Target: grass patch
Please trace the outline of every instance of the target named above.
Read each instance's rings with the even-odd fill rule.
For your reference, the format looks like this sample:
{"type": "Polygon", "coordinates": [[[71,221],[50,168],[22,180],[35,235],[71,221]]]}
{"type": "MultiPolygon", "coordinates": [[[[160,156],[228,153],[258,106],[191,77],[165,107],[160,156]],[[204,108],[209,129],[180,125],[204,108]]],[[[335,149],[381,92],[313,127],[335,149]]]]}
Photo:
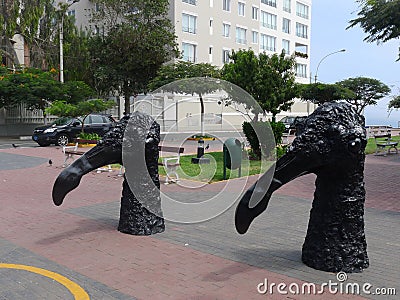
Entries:
{"type": "MultiPolygon", "coordinates": [[[[223,180],[223,152],[209,152],[204,156],[211,160],[211,164],[202,164],[200,165],[191,163],[191,158],[197,155],[193,155],[181,156],[180,161],[180,167],[177,171],[181,179],[186,179],[200,181],[206,181],[215,182],[223,180]]],[[[273,164],[271,162],[263,161],[265,162],[243,159],[242,162],[242,168],[241,177],[263,173],[273,164]]],[[[227,179],[238,178],[238,169],[232,170],[227,169],[227,179]]],[[[159,170],[159,175],[166,175],[164,167],[160,165],[159,170]]]]}
{"type": "MultiPolygon", "coordinates": [[[[375,139],[373,138],[369,138],[366,146],[365,153],[366,154],[371,154],[375,153],[377,146],[376,148],[375,139]]],[[[392,136],[392,140],[395,141],[400,142],[400,136],[392,136]]]]}

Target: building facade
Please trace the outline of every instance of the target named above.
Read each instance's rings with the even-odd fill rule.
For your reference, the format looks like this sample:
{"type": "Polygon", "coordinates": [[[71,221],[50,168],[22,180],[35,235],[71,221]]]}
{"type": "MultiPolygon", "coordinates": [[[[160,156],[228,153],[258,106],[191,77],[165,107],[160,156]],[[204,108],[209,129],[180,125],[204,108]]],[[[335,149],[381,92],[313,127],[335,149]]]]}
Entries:
{"type": "MultiPolygon", "coordinates": [[[[312,0],[170,0],[169,17],[174,25],[178,45],[182,54],[182,60],[198,63],[205,62],[221,67],[229,60],[229,54],[232,50],[251,49],[256,53],[264,52],[268,54],[279,53],[283,50],[289,55],[295,54],[297,63],[296,70],[296,81],[300,83],[310,83],[310,49],[311,15],[312,0]]],[[[100,24],[94,24],[90,22],[93,12],[101,9],[89,0],[55,0],[55,6],[60,2],[68,5],[67,14],[74,16],[78,27],[95,33],[104,33],[104,27],[100,24]]],[[[290,111],[283,112],[277,116],[278,120],[285,116],[307,115],[313,111],[314,105],[296,100],[290,111]]],[[[20,114],[15,108],[14,116],[8,116],[9,122],[15,123],[20,121],[20,114]]],[[[180,112],[190,115],[194,109],[181,107],[180,112]]],[[[0,114],[0,124],[6,120],[3,110],[0,114]]],[[[40,114],[34,118],[40,120],[40,114]]],[[[122,114],[121,110],[118,115],[122,114]]]]}
{"type": "MultiPolygon", "coordinates": [[[[312,0],[175,0],[170,2],[169,17],[174,25],[177,42],[182,53],[182,60],[198,63],[205,62],[221,67],[229,60],[229,54],[232,50],[247,49],[253,49],[255,53],[264,52],[268,54],[279,53],[283,50],[289,55],[295,54],[297,63],[296,70],[296,81],[300,83],[310,83],[310,49],[311,15],[312,0]]],[[[88,0],[84,0],[74,3],[74,0],[66,0],[71,4],[67,13],[75,17],[77,26],[96,33],[101,33],[103,29],[101,24],[90,24],[91,12],[100,9],[88,0]]],[[[296,101],[289,112],[282,113],[278,118],[287,115],[307,115],[314,109],[312,104],[296,101]]]]}

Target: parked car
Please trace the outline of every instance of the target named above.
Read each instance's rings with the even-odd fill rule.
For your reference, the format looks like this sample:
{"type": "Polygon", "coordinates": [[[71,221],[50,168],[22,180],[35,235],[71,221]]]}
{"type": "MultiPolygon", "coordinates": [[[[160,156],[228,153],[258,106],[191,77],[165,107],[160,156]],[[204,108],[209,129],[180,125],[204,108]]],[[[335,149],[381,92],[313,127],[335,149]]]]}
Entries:
{"type": "MultiPolygon", "coordinates": [[[[49,125],[42,126],[35,128],[31,138],[41,146],[47,146],[51,144],[64,146],[71,142],[82,130],[82,123],[83,117],[73,118],[63,117],[56,120],[49,125]]],[[[101,137],[115,125],[115,121],[111,115],[91,114],[86,117],[84,124],[84,133],[96,133],[101,137]]]]}
{"type": "Polygon", "coordinates": [[[286,116],[279,121],[283,123],[284,123],[285,127],[285,131],[288,132],[291,130],[295,130],[296,128],[296,124],[297,122],[302,120],[307,117],[301,116],[286,116]]]}

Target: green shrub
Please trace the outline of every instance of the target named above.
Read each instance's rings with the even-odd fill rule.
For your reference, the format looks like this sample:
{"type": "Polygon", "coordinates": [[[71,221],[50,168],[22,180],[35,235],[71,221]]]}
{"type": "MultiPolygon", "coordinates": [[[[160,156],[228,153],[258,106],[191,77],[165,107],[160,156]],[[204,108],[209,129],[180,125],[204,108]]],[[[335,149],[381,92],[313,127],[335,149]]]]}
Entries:
{"type": "Polygon", "coordinates": [[[250,145],[253,155],[259,159],[261,159],[261,155],[264,155],[268,157],[274,155],[275,150],[270,140],[275,140],[275,145],[281,144],[282,140],[282,136],[285,129],[284,123],[278,122],[244,122],[242,125],[243,131],[250,145]],[[261,142],[258,140],[258,135],[264,139],[261,142]]]}
{"type": "Polygon", "coordinates": [[[96,133],[90,133],[80,132],[80,135],[79,133],[78,138],[86,140],[99,140],[102,138],[96,133]]]}
{"type": "Polygon", "coordinates": [[[270,125],[274,135],[275,139],[276,146],[282,143],[282,140],[283,134],[285,130],[285,124],[282,122],[270,122],[270,125]]]}

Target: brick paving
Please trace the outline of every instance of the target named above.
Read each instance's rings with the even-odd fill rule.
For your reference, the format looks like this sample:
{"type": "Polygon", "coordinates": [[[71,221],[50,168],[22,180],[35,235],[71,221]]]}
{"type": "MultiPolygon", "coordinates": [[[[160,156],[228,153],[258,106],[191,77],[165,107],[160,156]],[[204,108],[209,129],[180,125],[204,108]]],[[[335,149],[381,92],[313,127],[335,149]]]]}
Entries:
{"type": "MultiPolygon", "coordinates": [[[[272,198],[268,209],[254,222],[246,236],[235,233],[233,222],[235,205],[219,216],[208,221],[195,224],[182,224],[167,222],[167,230],[163,233],[146,237],[138,237],[119,233],[116,229],[118,223],[122,178],[117,176],[117,172],[97,174],[93,172],[83,177],[81,185],[67,196],[64,204],[58,208],[54,206],[51,199],[51,190],[54,181],[62,169],[63,155],[58,147],[34,148],[20,148],[0,150],[0,161],[15,162],[16,167],[6,167],[6,163],[0,165],[0,263],[21,264],[39,267],[59,273],[80,285],[94,299],[334,299],[356,299],[360,296],[327,293],[311,297],[307,295],[281,295],[276,292],[272,295],[259,295],[256,286],[266,278],[271,282],[299,283],[312,282],[318,284],[331,280],[337,283],[335,274],[314,270],[303,265],[300,259],[314,187],[314,175],[309,175],[299,178],[285,186],[272,198]],[[50,167],[47,162],[50,157],[54,164],[50,167]]],[[[399,221],[400,206],[397,200],[400,161],[396,154],[385,157],[367,156],[365,178],[367,194],[366,203],[366,233],[371,266],[361,274],[350,274],[347,282],[370,283],[375,287],[394,287],[400,292],[399,247],[400,226],[399,221]]],[[[28,272],[0,269],[0,299],[73,299],[66,289],[58,283],[28,272]]],[[[162,192],[173,197],[196,198],[196,194],[172,184],[162,186],[162,192]]],[[[210,195],[219,193],[224,182],[205,186],[204,191],[210,195]]],[[[361,295],[371,299],[380,299],[375,295],[361,295]]],[[[252,176],[246,185],[254,181],[252,176]]],[[[397,299],[388,296],[383,299],[397,299]]]]}

